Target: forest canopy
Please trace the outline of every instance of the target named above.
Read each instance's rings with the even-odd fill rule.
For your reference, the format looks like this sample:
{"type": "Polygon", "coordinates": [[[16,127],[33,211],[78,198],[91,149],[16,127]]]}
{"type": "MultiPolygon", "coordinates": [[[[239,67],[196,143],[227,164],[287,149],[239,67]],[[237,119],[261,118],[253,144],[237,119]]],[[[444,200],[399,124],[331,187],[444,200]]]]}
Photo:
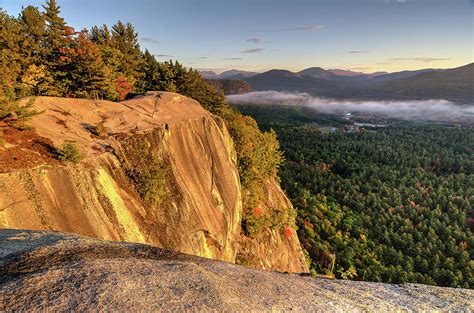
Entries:
{"type": "Polygon", "coordinates": [[[474,284],[474,238],[472,232],[474,228],[474,155],[473,151],[474,131],[471,126],[466,127],[416,122],[395,121],[386,127],[367,127],[357,132],[345,131],[347,120],[333,116],[325,116],[300,107],[258,106],[240,106],[241,112],[255,117],[262,129],[275,129],[287,160],[280,170],[281,184],[297,210],[298,237],[310,257],[312,271],[340,278],[355,279],[395,283],[420,283],[456,287],[472,288],[474,284]],[[320,125],[328,125],[337,131],[321,131],[320,125]]]}

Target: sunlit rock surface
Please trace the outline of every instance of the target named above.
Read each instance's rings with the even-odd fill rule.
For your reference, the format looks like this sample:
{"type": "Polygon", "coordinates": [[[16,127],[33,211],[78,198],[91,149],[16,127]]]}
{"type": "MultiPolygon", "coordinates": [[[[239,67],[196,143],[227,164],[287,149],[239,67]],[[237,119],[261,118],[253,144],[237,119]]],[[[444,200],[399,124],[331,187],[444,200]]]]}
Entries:
{"type": "MultiPolygon", "coordinates": [[[[48,230],[66,231],[100,239],[144,243],[172,250],[235,263],[237,248],[248,249],[239,244],[241,229],[242,200],[240,183],[233,142],[223,121],[202,108],[198,102],[175,93],[154,92],[131,100],[115,103],[110,101],[38,97],[35,101],[35,110],[44,111],[30,122],[36,133],[51,144],[45,148],[60,147],[65,141],[74,143],[85,157],[78,164],[64,163],[42,155],[36,162],[32,162],[39,153],[22,146],[22,142],[1,148],[6,159],[25,153],[30,161],[22,168],[4,169],[0,174],[0,228],[48,230]],[[145,154],[156,156],[166,176],[164,193],[156,205],[145,204],[126,172],[142,162],[145,154]],[[92,127],[101,123],[107,131],[99,137],[91,133],[92,127]]],[[[273,270],[302,272],[307,271],[296,234],[291,240],[281,241],[281,234],[275,234],[273,242],[265,238],[265,244],[284,252],[286,258],[280,259],[281,254],[265,253],[265,246],[260,245],[255,266],[273,270]]],[[[277,197],[285,197],[278,186],[277,197]]]]}
{"type": "Polygon", "coordinates": [[[460,311],[469,312],[474,310],[474,290],[435,287],[412,284],[400,285],[319,279],[252,269],[219,261],[166,251],[148,245],[100,241],[75,235],[42,231],[0,230],[0,311],[104,311],[170,311],[175,310],[200,311],[204,310],[235,311],[263,310],[330,311],[396,311],[400,310],[417,311],[460,311]]]}

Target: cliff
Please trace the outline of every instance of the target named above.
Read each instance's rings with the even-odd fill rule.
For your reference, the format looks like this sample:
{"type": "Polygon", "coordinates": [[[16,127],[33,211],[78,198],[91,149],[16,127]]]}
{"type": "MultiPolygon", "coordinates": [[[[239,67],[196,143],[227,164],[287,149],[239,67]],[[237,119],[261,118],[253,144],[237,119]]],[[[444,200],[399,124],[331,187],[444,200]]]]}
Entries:
{"type": "Polygon", "coordinates": [[[445,288],[414,284],[398,285],[376,283],[319,279],[295,275],[256,270],[226,263],[163,250],[148,245],[105,242],[69,234],[38,231],[2,230],[0,236],[0,311],[134,311],[271,311],[289,310],[304,311],[331,311],[456,311],[469,312],[474,310],[474,290],[445,288]]]}
{"type": "MultiPolygon", "coordinates": [[[[252,237],[242,234],[239,240],[239,245],[237,255],[237,263],[243,265],[261,269],[272,269],[277,268],[281,271],[290,272],[298,272],[307,271],[307,264],[298,238],[294,229],[289,229],[282,232],[281,228],[273,229],[267,227],[257,237],[252,237]]],[[[263,187],[264,193],[263,200],[257,206],[264,211],[271,211],[277,208],[286,213],[293,210],[292,204],[281,189],[279,185],[273,180],[268,180],[263,187]]]]}
{"type": "MultiPolygon", "coordinates": [[[[20,132],[4,127],[3,131],[6,142],[0,149],[0,228],[66,231],[100,239],[151,244],[166,249],[235,263],[237,251],[259,251],[251,265],[273,270],[302,272],[307,270],[296,234],[282,241],[281,229],[262,241],[241,244],[241,222],[242,208],[241,191],[233,142],[222,120],[206,111],[196,101],[174,93],[157,92],[118,103],[103,101],[41,97],[35,99],[35,109],[44,112],[29,123],[36,130],[20,132]],[[54,152],[65,142],[74,143],[84,157],[79,163],[61,162],[54,158],[54,152]],[[265,254],[265,245],[274,250],[284,251],[285,260],[272,259],[281,256],[275,253],[265,254]]],[[[276,184],[276,190],[267,201],[286,197],[276,184]]]]}

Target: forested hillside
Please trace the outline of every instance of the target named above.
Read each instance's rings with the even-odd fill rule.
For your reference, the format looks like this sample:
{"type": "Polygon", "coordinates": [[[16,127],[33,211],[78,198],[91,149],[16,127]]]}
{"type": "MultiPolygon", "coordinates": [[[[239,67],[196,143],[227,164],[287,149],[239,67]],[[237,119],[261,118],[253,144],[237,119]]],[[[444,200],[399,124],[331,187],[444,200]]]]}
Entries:
{"type": "Polygon", "coordinates": [[[287,161],[280,172],[282,185],[298,211],[297,223],[300,240],[309,254],[313,271],[345,278],[397,283],[414,282],[447,286],[472,288],[474,284],[473,244],[474,166],[473,149],[474,129],[465,127],[461,128],[412,122],[397,122],[387,127],[375,128],[367,127],[359,132],[322,132],[312,123],[337,126],[348,122],[336,117],[316,115],[296,108],[246,106],[239,109],[244,113],[254,116],[264,130],[273,128],[277,133],[287,161]]]}
{"type": "Polygon", "coordinates": [[[250,92],[252,91],[252,87],[246,82],[242,80],[224,79],[208,79],[207,82],[211,85],[215,87],[218,92],[222,92],[226,95],[229,95],[245,93],[250,92]]]}
{"type": "MultiPolygon", "coordinates": [[[[153,54],[148,51],[142,51],[138,42],[138,35],[131,24],[119,21],[110,27],[105,25],[94,27],[90,30],[75,31],[60,15],[60,8],[55,0],[47,0],[42,10],[33,6],[24,7],[18,17],[9,16],[7,12],[0,10],[0,120],[8,122],[13,125],[15,120],[24,115],[25,108],[20,107],[15,100],[30,96],[50,96],[112,100],[119,101],[152,90],[170,91],[179,93],[197,100],[204,108],[224,119],[236,146],[240,175],[243,187],[245,209],[261,199],[262,193],[262,186],[267,179],[276,177],[278,166],[283,160],[274,132],[261,132],[252,117],[244,116],[229,107],[222,92],[218,92],[202,78],[198,71],[186,68],[176,61],[158,62],[153,54]]],[[[243,224],[249,215],[245,214],[243,224]]]]}

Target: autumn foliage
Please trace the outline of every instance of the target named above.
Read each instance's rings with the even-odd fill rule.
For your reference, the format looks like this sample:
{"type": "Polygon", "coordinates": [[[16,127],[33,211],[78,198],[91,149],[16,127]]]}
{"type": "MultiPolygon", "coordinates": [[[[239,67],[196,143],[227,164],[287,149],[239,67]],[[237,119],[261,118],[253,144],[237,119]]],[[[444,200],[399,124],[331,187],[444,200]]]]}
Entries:
{"type": "Polygon", "coordinates": [[[252,207],[252,212],[253,216],[255,216],[257,218],[261,216],[262,214],[262,210],[258,207],[254,207],[253,209],[252,207]]]}
{"type": "Polygon", "coordinates": [[[120,76],[116,78],[115,83],[115,88],[118,94],[118,100],[122,101],[123,100],[124,100],[127,94],[132,90],[132,86],[128,83],[124,77],[120,76]]]}
{"type": "Polygon", "coordinates": [[[66,23],[60,15],[60,9],[55,0],[47,0],[43,12],[33,6],[26,6],[17,18],[9,16],[4,11],[0,11],[0,44],[2,51],[0,58],[0,99],[13,100],[22,97],[40,95],[117,100],[123,100],[129,92],[140,93],[142,89],[140,79],[144,76],[141,72],[143,65],[143,54],[140,50],[136,33],[131,24],[125,24],[119,21],[110,30],[105,26],[77,31],[66,23]]]}

